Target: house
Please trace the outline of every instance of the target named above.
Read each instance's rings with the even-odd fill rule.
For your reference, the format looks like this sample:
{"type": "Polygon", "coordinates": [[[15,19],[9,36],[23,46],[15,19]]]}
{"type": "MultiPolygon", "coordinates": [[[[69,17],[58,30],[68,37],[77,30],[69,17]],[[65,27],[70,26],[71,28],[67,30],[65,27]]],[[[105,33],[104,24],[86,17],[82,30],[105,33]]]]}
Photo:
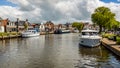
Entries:
{"type": "Polygon", "coordinates": [[[33,29],[33,27],[30,23],[29,21],[28,23],[28,19],[24,20],[26,21],[18,20],[15,22],[16,30],[19,32],[21,32],[25,30],[25,26],[23,25],[27,24],[28,26],[27,30],[28,29],[33,29]]]}
{"type": "Polygon", "coordinates": [[[43,32],[45,31],[45,26],[42,22],[39,27],[40,31],[43,32]]]}
{"type": "Polygon", "coordinates": [[[46,30],[50,32],[54,31],[54,26],[53,22],[49,21],[48,20],[45,24],[45,30],[46,30]]]}
{"type": "Polygon", "coordinates": [[[8,21],[6,27],[6,31],[9,32],[16,32],[16,27],[15,22],[11,21],[8,21]]]}
{"type": "Polygon", "coordinates": [[[16,22],[8,21],[6,27],[7,32],[17,32],[15,31],[21,32],[25,30],[24,24],[27,23],[28,25],[28,29],[33,29],[33,26],[29,23],[27,19],[25,20],[27,21],[18,20],[18,18],[16,22]]]}
{"type": "Polygon", "coordinates": [[[37,32],[42,31],[40,29],[40,25],[42,24],[39,23],[33,23],[35,24],[31,24],[36,31],[37,29],[37,32]]]}
{"type": "Polygon", "coordinates": [[[6,32],[6,28],[7,22],[10,20],[6,19],[2,19],[0,16],[0,32],[6,32]]]}

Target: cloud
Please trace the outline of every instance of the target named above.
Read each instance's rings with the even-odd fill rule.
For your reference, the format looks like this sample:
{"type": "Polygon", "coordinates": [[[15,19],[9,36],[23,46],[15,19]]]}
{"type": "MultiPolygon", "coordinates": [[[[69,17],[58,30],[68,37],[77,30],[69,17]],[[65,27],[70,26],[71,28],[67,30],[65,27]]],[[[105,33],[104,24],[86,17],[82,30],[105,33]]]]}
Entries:
{"type": "Polygon", "coordinates": [[[14,20],[15,17],[16,19],[19,15],[23,15],[23,12],[19,11],[16,7],[6,6],[0,6],[0,13],[1,11],[0,15],[1,17],[6,18],[10,18],[14,20]]]}
{"type": "Polygon", "coordinates": [[[105,6],[111,9],[111,11],[115,13],[116,15],[116,19],[120,21],[120,10],[117,10],[120,8],[120,4],[116,3],[105,3],[99,0],[33,0],[35,1],[31,0],[7,0],[10,2],[17,5],[16,7],[8,6],[0,6],[0,12],[3,12],[0,15],[1,17],[8,18],[8,17],[13,20],[19,17],[20,18],[24,20],[27,18],[28,19],[30,20],[28,21],[34,22],[38,22],[38,23],[42,21],[48,21],[50,20],[55,22],[56,23],[63,23],[77,21],[91,21],[91,14],[94,12],[95,8],[99,7],[100,6],[105,6]],[[12,12],[7,12],[10,11],[12,12]]]}
{"type": "Polygon", "coordinates": [[[120,0],[116,0],[119,2],[120,2],[120,0]]]}

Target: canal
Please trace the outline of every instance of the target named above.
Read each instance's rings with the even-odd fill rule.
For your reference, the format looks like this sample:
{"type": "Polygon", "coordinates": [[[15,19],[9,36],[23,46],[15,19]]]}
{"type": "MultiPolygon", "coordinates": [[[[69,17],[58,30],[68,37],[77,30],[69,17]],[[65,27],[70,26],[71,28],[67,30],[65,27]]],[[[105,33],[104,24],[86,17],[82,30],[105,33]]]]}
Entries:
{"type": "Polygon", "coordinates": [[[21,38],[2,40],[0,42],[0,68],[120,68],[120,57],[119,57],[112,53],[108,50],[105,48],[101,46],[93,48],[89,48],[83,47],[79,45],[79,34],[75,34],[71,33],[72,34],[67,34],[53,35],[55,34],[47,35],[42,35],[38,37],[26,38],[21,38]]]}

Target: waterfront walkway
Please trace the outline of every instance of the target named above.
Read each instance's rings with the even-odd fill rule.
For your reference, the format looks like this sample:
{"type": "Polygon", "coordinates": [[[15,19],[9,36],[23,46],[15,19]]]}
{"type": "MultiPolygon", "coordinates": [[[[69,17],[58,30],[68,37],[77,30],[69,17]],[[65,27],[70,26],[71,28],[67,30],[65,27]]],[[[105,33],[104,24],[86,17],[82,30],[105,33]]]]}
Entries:
{"type": "Polygon", "coordinates": [[[110,50],[117,55],[120,56],[120,45],[117,45],[115,41],[109,40],[107,38],[103,38],[102,41],[103,46],[104,46],[110,50]]]}

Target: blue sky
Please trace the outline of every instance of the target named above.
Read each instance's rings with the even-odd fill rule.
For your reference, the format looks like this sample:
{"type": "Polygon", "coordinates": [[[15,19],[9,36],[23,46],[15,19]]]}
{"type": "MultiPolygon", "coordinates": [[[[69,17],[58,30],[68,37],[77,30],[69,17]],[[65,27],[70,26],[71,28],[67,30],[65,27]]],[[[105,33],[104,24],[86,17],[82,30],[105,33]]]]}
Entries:
{"type": "Polygon", "coordinates": [[[16,5],[6,0],[0,0],[0,6],[6,6],[4,5],[10,6],[14,6],[12,7],[16,6],[16,5]]]}
{"type": "MultiPolygon", "coordinates": [[[[6,0],[0,0],[0,5],[3,6],[7,5],[8,6],[14,6],[12,7],[16,6],[16,5],[6,0]]],[[[118,0],[99,0],[104,2],[107,3],[113,2],[116,3],[120,3],[118,0]]]]}
{"type": "Polygon", "coordinates": [[[120,3],[118,0],[100,0],[106,3],[112,2],[119,3],[120,3]]]}

